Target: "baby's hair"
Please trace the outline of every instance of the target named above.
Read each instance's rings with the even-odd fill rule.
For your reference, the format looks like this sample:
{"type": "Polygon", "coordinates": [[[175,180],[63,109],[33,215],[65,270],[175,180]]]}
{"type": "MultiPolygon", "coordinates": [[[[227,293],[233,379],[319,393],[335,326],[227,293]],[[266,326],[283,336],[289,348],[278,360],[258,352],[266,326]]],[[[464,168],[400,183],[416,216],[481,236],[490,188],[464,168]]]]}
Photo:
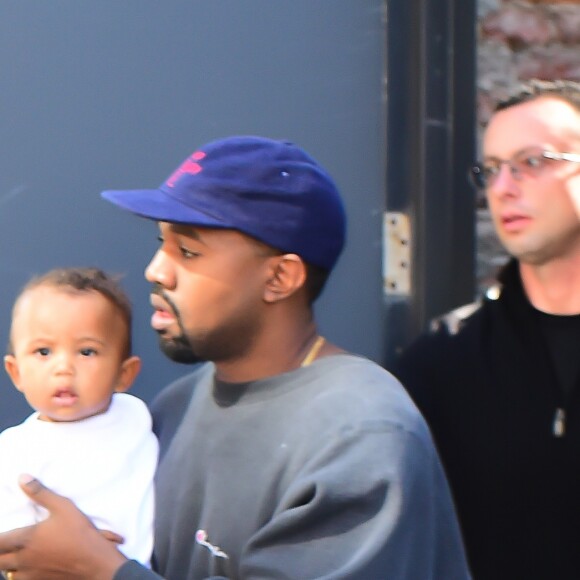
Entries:
{"type": "MultiPolygon", "coordinates": [[[[114,277],[97,268],[91,267],[84,268],[60,268],[51,270],[44,274],[34,277],[25,285],[17,296],[12,311],[13,321],[20,300],[27,292],[40,287],[52,287],[75,293],[97,292],[106,298],[121,315],[125,323],[127,331],[127,337],[124,354],[125,358],[131,355],[132,347],[131,329],[132,325],[132,307],[128,297],[118,282],[119,277],[114,277]]],[[[10,336],[7,350],[9,354],[13,354],[12,336],[10,336]]]]}

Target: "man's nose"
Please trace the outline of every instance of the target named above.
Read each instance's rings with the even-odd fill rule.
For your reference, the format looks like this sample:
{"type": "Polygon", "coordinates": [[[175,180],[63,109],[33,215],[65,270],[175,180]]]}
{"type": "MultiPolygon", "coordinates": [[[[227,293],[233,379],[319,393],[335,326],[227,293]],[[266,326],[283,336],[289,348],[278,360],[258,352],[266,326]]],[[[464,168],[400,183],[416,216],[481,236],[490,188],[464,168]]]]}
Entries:
{"type": "Polygon", "coordinates": [[[145,270],[145,278],[152,283],[156,283],[165,288],[173,288],[175,278],[172,266],[169,259],[164,251],[160,249],[155,254],[148,265],[145,270]]]}

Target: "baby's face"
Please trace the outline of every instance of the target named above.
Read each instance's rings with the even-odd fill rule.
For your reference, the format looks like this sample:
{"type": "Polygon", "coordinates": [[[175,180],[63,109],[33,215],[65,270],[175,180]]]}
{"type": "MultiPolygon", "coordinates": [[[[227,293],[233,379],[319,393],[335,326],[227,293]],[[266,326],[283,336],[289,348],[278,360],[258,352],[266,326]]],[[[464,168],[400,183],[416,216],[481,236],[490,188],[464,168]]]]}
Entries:
{"type": "Polygon", "coordinates": [[[108,407],[113,393],[119,385],[123,362],[123,354],[127,330],[122,317],[105,297],[95,291],[77,292],[67,288],[41,286],[27,291],[20,299],[16,307],[12,327],[12,338],[13,354],[5,357],[5,367],[15,385],[25,396],[30,405],[40,413],[40,418],[49,421],[74,421],[104,412],[108,407]]]}

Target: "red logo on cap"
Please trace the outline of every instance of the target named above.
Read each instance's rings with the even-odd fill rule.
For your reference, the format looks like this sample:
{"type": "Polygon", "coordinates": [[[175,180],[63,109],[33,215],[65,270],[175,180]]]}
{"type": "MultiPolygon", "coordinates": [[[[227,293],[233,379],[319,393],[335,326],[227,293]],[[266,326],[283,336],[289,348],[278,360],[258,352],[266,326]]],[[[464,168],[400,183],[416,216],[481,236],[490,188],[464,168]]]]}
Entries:
{"type": "Polygon", "coordinates": [[[181,166],[175,170],[167,180],[165,184],[169,187],[173,187],[178,179],[185,174],[189,174],[193,175],[201,172],[203,168],[198,162],[203,159],[206,155],[203,151],[197,151],[190,156],[187,160],[183,162],[181,166]]]}

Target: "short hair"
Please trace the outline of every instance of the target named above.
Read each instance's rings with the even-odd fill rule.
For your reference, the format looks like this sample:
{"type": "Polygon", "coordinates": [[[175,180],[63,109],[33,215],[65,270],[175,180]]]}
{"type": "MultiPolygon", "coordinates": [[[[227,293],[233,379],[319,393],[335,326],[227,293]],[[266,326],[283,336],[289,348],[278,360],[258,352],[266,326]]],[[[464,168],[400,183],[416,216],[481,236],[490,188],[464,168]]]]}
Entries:
{"type": "Polygon", "coordinates": [[[309,304],[313,304],[321,293],[327,281],[330,274],[330,270],[305,262],[306,270],[306,276],[305,287],[309,304]]]}
{"type": "MultiPolygon", "coordinates": [[[[40,287],[49,287],[67,289],[80,293],[97,292],[108,300],[121,316],[126,326],[126,340],[124,352],[124,357],[130,356],[132,352],[132,307],[129,298],[119,284],[119,276],[111,276],[100,269],[92,267],[80,268],[59,268],[51,270],[44,274],[31,278],[20,291],[15,300],[12,311],[13,320],[20,300],[27,292],[40,287]]],[[[12,332],[11,330],[8,345],[8,353],[13,355],[12,332]]]]}
{"type": "Polygon", "coordinates": [[[580,112],[580,83],[568,80],[557,80],[549,81],[537,79],[532,79],[518,87],[517,91],[511,94],[497,103],[493,112],[498,112],[513,106],[523,103],[535,100],[542,97],[552,97],[566,102],[580,112]]]}

